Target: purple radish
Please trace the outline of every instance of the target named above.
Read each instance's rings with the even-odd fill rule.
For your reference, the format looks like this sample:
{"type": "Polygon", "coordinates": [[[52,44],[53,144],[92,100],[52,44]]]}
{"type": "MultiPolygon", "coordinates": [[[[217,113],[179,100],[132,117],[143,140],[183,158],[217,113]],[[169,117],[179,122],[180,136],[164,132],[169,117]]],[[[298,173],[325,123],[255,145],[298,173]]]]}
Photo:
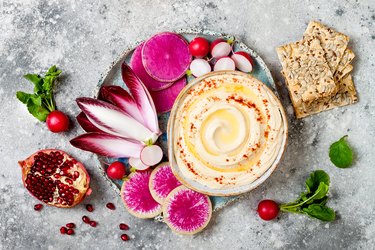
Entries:
{"type": "Polygon", "coordinates": [[[164,113],[169,112],[172,108],[175,101],[177,97],[186,84],[186,77],[183,77],[174,83],[173,85],[166,89],[159,91],[151,91],[150,93],[153,99],[157,112],[158,113],[164,113]]]}
{"type": "Polygon", "coordinates": [[[150,192],[149,187],[149,182],[151,171],[147,169],[147,171],[134,172],[128,176],[128,180],[124,181],[121,191],[121,197],[123,202],[129,213],[137,217],[142,218],[152,218],[160,214],[162,210],[162,206],[157,202],[153,198],[150,192]]]}
{"type": "Polygon", "coordinates": [[[140,159],[145,166],[153,166],[157,164],[161,161],[163,156],[163,152],[160,146],[156,145],[148,145],[150,146],[145,146],[140,153],[140,159]]]}
{"type": "Polygon", "coordinates": [[[202,59],[195,59],[191,62],[190,66],[190,70],[192,74],[196,77],[199,77],[207,73],[211,72],[211,67],[209,63],[206,60],[202,59]]]}
{"type": "Polygon", "coordinates": [[[103,132],[92,124],[87,117],[83,112],[80,112],[78,116],[76,118],[81,127],[87,132],[103,132]]]}
{"type": "Polygon", "coordinates": [[[158,81],[165,82],[174,82],[181,78],[186,72],[189,67],[192,57],[189,51],[189,46],[186,40],[181,36],[177,34],[169,32],[163,32],[153,36],[144,43],[142,51],[142,59],[143,65],[147,73],[153,78],[158,81]]]}
{"type": "Polygon", "coordinates": [[[139,158],[132,157],[128,159],[130,160],[128,161],[130,166],[133,167],[138,170],[145,170],[149,168],[150,166],[145,165],[139,158]]]}
{"type": "Polygon", "coordinates": [[[240,52],[235,52],[231,57],[235,63],[236,68],[243,72],[248,73],[252,71],[253,67],[253,61],[249,54],[243,51],[238,51],[240,52]]]}
{"type": "Polygon", "coordinates": [[[187,188],[183,186],[181,186],[174,189],[167,197],[163,205],[163,212],[164,220],[171,229],[176,232],[182,234],[194,234],[204,229],[210,221],[212,213],[212,207],[211,202],[208,196],[197,192],[187,188]]]}
{"type": "Polygon", "coordinates": [[[230,54],[231,50],[232,49],[230,44],[226,41],[223,39],[217,39],[211,43],[210,50],[212,57],[217,59],[228,56],[230,54]]]}
{"type": "Polygon", "coordinates": [[[166,198],[171,191],[177,187],[182,185],[177,179],[174,175],[170,166],[170,162],[165,162],[160,164],[153,170],[151,174],[149,186],[151,194],[155,200],[161,204],[163,204],[166,198]]]}
{"type": "Polygon", "coordinates": [[[219,59],[218,59],[214,66],[214,71],[227,70],[235,70],[235,62],[229,57],[223,57],[219,59]]]}
{"type": "Polygon", "coordinates": [[[142,55],[143,43],[142,43],[135,49],[133,53],[131,58],[130,65],[134,72],[141,80],[149,91],[159,91],[163,89],[167,88],[173,84],[173,82],[164,82],[158,81],[151,77],[146,71],[143,65],[142,60],[142,55]]]}

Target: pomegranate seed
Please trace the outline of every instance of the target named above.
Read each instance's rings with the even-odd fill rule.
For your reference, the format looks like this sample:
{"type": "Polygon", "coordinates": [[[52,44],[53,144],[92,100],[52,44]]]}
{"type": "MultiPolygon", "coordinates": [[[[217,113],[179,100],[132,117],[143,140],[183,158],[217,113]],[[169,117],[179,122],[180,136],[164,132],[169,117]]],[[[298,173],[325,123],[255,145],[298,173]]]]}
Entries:
{"type": "Polygon", "coordinates": [[[73,223],[69,223],[65,225],[67,226],[65,227],[70,228],[75,228],[75,224],[73,223]]]}
{"type": "Polygon", "coordinates": [[[41,204],[38,204],[34,205],[34,210],[36,211],[40,211],[43,207],[43,205],[41,204]]]}
{"type": "Polygon", "coordinates": [[[92,205],[91,204],[87,204],[86,207],[87,211],[92,212],[94,211],[94,209],[92,205]]]}
{"type": "Polygon", "coordinates": [[[61,235],[62,234],[66,234],[67,232],[67,228],[65,227],[61,227],[60,230],[61,235]]]}
{"type": "Polygon", "coordinates": [[[76,179],[79,177],[80,173],[78,171],[74,171],[74,173],[73,177],[76,179]]]}
{"type": "Polygon", "coordinates": [[[68,184],[72,185],[73,184],[73,180],[72,180],[68,178],[65,179],[65,180],[68,184]]]}
{"type": "Polygon", "coordinates": [[[90,223],[90,226],[95,227],[97,226],[97,222],[95,221],[90,221],[89,225],[90,223]]]}
{"type": "Polygon", "coordinates": [[[89,217],[85,216],[83,216],[82,219],[82,221],[88,224],[89,222],[90,224],[90,220],[89,217]]]}
{"type": "Polygon", "coordinates": [[[106,206],[108,209],[115,210],[115,205],[112,203],[107,203],[106,206]]]}
{"type": "Polygon", "coordinates": [[[123,241],[128,241],[129,240],[129,236],[127,234],[123,234],[122,233],[121,238],[123,241]]]}
{"type": "Polygon", "coordinates": [[[72,229],[68,229],[66,233],[69,235],[70,235],[74,234],[74,230],[72,229]]]}
{"type": "Polygon", "coordinates": [[[127,224],[121,223],[120,222],[119,227],[121,230],[128,230],[129,228],[129,226],[127,224]]]}

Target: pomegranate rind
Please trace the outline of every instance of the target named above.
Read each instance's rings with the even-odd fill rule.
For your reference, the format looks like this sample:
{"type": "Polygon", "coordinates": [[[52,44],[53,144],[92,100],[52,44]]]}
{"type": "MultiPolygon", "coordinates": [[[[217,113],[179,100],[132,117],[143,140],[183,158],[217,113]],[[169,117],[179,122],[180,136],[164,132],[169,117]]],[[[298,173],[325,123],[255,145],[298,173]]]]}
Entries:
{"type": "Polygon", "coordinates": [[[142,60],[144,68],[149,75],[156,80],[162,82],[174,82],[184,76],[189,67],[192,57],[189,51],[189,44],[181,35],[170,32],[163,32],[153,36],[144,43],[142,51],[142,60]]]}
{"type": "Polygon", "coordinates": [[[62,208],[71,208],[77,205],[83,201],[85,197],[91,194],[93,190],[89,187],[90,185],[90,177],[86,169],[82,163],[77,161],[77,160],[65,152],[61,150],[51,149],[43,149],[45,150],[40,150],[31,155],[24,160],[18,161],[22,171],[22,180],[23,184],[30,194],[37,199],[42,202],[50,206],[62,208]],[[75,160],[74,166],[75,164],[85,175],[83,186],[80,187],[79,192],[75,197],[74,201],[72,205],[65,205],[47,202],[42,200],[37,197],[26,188],[27,185],[25,181],[30,170],[34,162],[34,158],[38,153],[42,152],[47,154],[53,151],[61,153],[65,159],[75,160]]]}
{"type": "Polygon", "coordinates": [[[150,177],[149,186],[150,191],[152,196],[155,200],[161,204],[163,204],[166,198],[172,190],[173,190],[177,187],[182,185],[174,175],[170,166],[170,162],[163,162],[158,165],[152,172],[150,177]]]}
{"type": "Polygon", "coordinates": [[[155,201],[150,192],[149,185],[149,181],[151,174],[151,170],[141,171],[132,173],[128,177],[124,182],[121,189],[121,198],[126,208],[130,214],[136,217],[145,219],[148,218],[153,218],[161,213],[163,207],[156,201],[155,201]]]}
{"type": "Polygon", "coordinates": [[[203,230],[208,224],[211,218],[212,214],[212,205],[210,200],[208,196],[204,194],[199,193],[184,186],[179,186],[172,191],[167,197],[163,205],[163,217],[166,224],[175,232],[179,234],[191,235],[199,232],[203,230]]]}

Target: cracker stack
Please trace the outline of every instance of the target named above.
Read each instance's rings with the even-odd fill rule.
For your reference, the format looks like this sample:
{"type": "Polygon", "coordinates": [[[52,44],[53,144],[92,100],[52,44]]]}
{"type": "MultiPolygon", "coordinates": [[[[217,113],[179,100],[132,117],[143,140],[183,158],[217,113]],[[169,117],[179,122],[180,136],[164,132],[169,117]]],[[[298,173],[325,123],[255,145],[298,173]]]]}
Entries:
{"type": "Polygon", "coordinates": [[[333,108],[352,104],[358,101],[354,84],[350,73],[354,67],[350,64],[356,55],[347,46],[349,41],[349,37],[341,33],[335,31],[317,22],[313,21],[309,23],[302,40],[281,46],[276,49],[278,56],[283,68],[281,72],[285,79],[297,118],[301,118],[333,108]]]}

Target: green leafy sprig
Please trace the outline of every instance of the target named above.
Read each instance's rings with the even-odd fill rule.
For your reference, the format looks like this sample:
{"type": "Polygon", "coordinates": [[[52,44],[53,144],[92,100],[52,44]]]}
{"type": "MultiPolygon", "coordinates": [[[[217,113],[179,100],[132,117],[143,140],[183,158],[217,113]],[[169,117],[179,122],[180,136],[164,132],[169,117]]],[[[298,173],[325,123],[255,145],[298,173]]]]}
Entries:
{"type": "Polygon", "coordinates": [[[331,145],[329,151],[329,156],[331,161],[336,167],[343,168],[347,168],[351,166],[353,161],[353,154],[352,150],[346,140],[347,136],[348,135],[344,136],[339,140],[331,145]]]}

